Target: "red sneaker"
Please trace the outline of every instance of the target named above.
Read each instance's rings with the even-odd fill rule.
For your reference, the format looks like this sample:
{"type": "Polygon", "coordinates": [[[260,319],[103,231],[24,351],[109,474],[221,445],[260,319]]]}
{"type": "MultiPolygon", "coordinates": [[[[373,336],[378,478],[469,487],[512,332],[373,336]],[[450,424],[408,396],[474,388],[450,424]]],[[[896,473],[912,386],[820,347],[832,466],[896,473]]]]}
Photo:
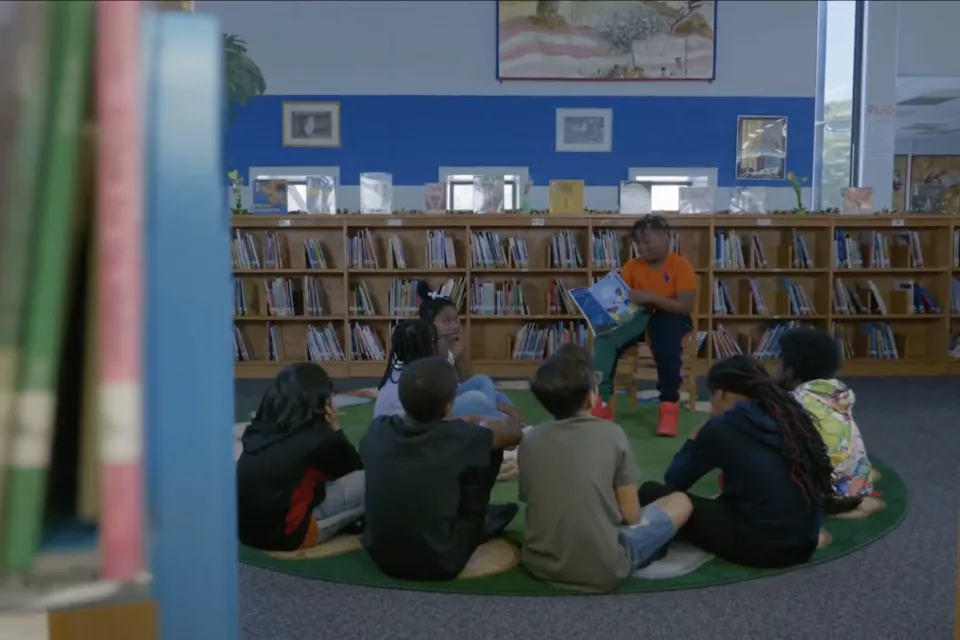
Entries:
{"type": "Polygon", "coordinates": [[[717,479],[717,486],[718,488],[722,493],[724,476],[722,471],[718,472],[717,479]]]}
{"type": "Polygon", "coordinates": [[[666,437],[675,437],[678,435],[679,411],[679,407],[677,403],[667,402],[661,402],[659,410],[659,422],[656,435],[666,437]]]}
{"type": "Polygon", "coordinates": [[[614,419],[614,411],[612,402],[605,402],[598,397],[591,412],[594,417],[602,420],[613,421],[614,419]]]}

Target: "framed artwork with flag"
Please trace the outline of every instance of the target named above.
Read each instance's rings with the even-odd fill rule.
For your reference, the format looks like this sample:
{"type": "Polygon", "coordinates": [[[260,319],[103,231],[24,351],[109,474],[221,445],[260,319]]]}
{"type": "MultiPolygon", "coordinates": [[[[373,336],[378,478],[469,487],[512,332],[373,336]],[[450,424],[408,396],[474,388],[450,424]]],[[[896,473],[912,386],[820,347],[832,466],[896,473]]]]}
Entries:
{"type": "Polygon", "coordinates": [[[717,0],[642,1],[638,0],[497,0],[497,75],[499,80],[602,80],[625,81],[714,80],[716,65],[716,40],[715,35],[717,0]]]}

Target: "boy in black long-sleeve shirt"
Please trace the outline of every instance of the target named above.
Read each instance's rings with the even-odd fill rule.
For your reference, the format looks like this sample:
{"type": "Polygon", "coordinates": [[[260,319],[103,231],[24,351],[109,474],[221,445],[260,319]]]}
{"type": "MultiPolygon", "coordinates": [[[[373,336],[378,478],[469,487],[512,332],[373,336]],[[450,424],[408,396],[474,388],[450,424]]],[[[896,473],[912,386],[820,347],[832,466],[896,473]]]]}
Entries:
{"type": "Polygon", "coordinates": [[[448,418],[457,390],[457,373],[445,357],[420,359],[405,366],[399,380],[399,397],[406,416],[383,416],[372,421],[359,447],[366,466],[366,527],[363,546],[382,572],[402,580],[453,580],[464,568],[477,547],[491,537],[500,535],[519,510],[516,504],[493,506],[488,503],[503,459],[503,448],[518,444],[522,436],[521,424],[512,418],[482,426],[469,421],[448,418]]]}

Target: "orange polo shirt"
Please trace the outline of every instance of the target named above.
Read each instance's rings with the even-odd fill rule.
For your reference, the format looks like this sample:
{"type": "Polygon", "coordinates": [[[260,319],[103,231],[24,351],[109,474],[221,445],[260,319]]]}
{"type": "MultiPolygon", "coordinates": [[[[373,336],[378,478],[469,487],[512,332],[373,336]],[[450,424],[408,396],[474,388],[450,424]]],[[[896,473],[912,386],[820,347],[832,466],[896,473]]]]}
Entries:
{"type": "Polygon", "coordinates": [[[692,265],[686,258],[671,252],[660,266],[652,269],[643,258],[630,259],[621,269],[621,275],[628,286],[632,289],[642,289],[664,297],[676,299],[679,291],[697,291],[697,279],[695,271],[692,265]]]}

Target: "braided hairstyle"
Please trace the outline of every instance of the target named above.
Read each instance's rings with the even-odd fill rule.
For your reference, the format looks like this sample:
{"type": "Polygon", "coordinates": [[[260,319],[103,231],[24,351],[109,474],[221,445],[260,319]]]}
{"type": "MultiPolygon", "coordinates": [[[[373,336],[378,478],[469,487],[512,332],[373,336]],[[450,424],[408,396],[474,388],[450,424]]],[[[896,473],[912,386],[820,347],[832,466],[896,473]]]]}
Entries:
{"type": "Polygon", "coordinates": [[[438,341],[436,329],[432,322],[421,319],[402,321],[394,328],[391,338],[390,351],[387,358],[386,369],[377,388],[381,388],[389,381],[397,383],[402,366],[420,359],[436,356],[438,341]]]}
{"type": "Polygon", "coordinates": [[[789,468],[792,481],[799,487],[808,503],[821,506],[834,497],[832,481],[833,469],[814,418],[785,390],[768,374],[759,362],[749,356],[737,355],[718,362],[711,367],[707,377],[707,385],[711,394],[717,391],[725,391],[743,396],[751,400],[779,424],[782,441],[781,454],[789,468]]]}

